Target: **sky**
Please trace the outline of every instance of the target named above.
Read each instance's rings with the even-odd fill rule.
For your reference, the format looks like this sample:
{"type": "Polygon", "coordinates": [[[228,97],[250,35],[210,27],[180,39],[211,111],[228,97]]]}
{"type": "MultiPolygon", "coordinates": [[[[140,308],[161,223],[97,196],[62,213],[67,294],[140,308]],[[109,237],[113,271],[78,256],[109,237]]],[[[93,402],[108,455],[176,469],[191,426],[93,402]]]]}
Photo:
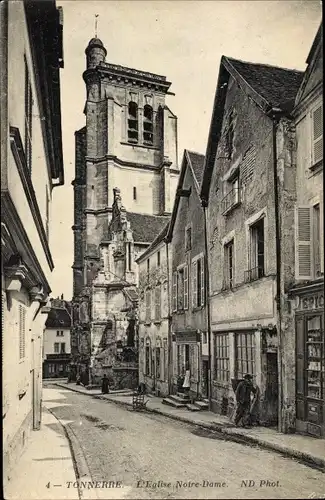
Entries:
{"type": "Polygon", "coordinates": [[[107,50],[106,62],[117,64],[164,75],[173,83],[170,89],[176,95],[168,97],[167,104],[178,117],[178,138],[180,159],[185,148],[205,153],[221,56],[225,55],[246,61],[263,63],[301,70],[306,68],[305,62],[321,20],[321,2],[317,0],[198,0],[185,1],[175,0],[164,1],[112,0],[57,0],[57,6],[63,6],[64,68],[61,72],[61,102],[65,185],[53,191],[51,246],[55,267],[52,278],[52,293],[54,297],[63,294],[68,301],[72,296],[73,234],[73,187],[75,154],[74,147],[74,132],[85,125],[83,110],[85,102],[85,86],[82,76],[86,62],[85,49],[89,41],[95,34],[95,13],[98,17],[98,36],[103,42],[107,50]]]}

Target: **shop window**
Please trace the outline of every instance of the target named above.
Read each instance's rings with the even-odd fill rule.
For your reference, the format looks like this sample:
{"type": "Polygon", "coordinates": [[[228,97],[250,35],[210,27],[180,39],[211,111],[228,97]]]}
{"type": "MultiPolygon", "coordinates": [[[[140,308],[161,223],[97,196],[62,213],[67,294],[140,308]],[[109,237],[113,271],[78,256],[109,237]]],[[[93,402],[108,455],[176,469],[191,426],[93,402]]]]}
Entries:
{"type": "Polygon", "coordinates": [[[137,143],[138,141],[138,107],[136,103],[132,101],[128,103],[128,141],[130,142],[137,143]]]}
{"type": "Polygon", "coordinates": [[[245,281],[248,282],[256,280],[262,278],[265,274],[265,251],[264,228],[264,218],[261,218],[255,223],[250,226],[250,256],[249,254],[250,268],[245,273],[245,281]]]}
{"type": "Polygon", "coordinates": [[[143,125],[143,140],[144,144],[151,145],[153,145],[153,110],[151,106],[147,104],[144,106],[143,125]]]}
{"type": "Polygon", "coordinates": [[[235,269],[234,254],[234,240],[229,241],[224,247],[224,271],[225,275],[224,280],[224,288],[227,289],[232,288],[234,284],[235,269]]]}
{"type": "Polygon", "coordinates": [[[246,374],[250,374],[254,378],[256,374],[255,362],[255,334],[250,332],[244,333],[238,333],[236,336],[236,379],[242,379],[246,374]]]}
{"type": "Polygon", "coordinates": [[[217,381],[224,382],[229,382],[230,378],[230,372],[229,349],[229,338],[228,334],[215,334],[215,377],[217,381]]]}
{"type": "Polygon", "coordinates": [[[204,291],[205,284],[205,280],[204,271],[205,273],[204,264],[204,256],[197,258],[193,259],[191,271],[192,271],[192,307],[193,309],[204,305],[205,301],[205,289],[204,291]]]}
{"type": "Polygon", "coordinates": [[[307,358],[306,362],[307,378],[307,397],[318,399],[322,399],[323,395],[322,392],[324,363],[323,359],[324,341],[321,325],[321,315],[307,316],[307,358]]]}

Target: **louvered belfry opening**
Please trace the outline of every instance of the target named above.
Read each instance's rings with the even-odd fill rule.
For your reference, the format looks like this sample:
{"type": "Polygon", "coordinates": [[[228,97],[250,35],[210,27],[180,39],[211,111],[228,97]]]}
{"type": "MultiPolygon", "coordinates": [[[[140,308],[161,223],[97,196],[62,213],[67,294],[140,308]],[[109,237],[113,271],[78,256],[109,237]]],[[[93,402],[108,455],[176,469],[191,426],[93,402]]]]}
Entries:
{"type": "Polygon", "coordinates": [[[128,141],[131,142],[137,143],[138,141],[138,107],[136,103],[132,101],[130,101],[128,105],[128,141]]]}
{"type": "Polygon", "coordinates": [[[147,105],[144,106],[144,110],[143,129],[143,140],[145,144],[152,145],[153,143],[153,110],[151,106],[147,104],[147,105]]]}

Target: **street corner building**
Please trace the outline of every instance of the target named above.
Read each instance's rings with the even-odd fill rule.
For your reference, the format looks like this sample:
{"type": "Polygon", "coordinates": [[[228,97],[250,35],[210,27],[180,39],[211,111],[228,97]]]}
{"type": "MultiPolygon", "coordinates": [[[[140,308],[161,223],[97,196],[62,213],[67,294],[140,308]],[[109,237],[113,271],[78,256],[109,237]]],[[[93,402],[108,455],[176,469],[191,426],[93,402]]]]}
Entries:
{"type": "Polygon", "coordinates": [[[202,203],[206,205],[212,345],[212,405],[219,413],[231,415],[234,405],[233,382],[250,373],[261,391],[260,422],[265,425],[277,425],[284,432],[295,431],[298,420],[303,421],[310,421],[309,429],[319,433],[323,425],[324,383],[320,353],[324,345],[322,318],[323,296],[319,296],[323,281],[323,250],[320,242],[322,203],[322,181],[319,173],[323,168],[322,145],[321,57],[320,44],[321,34],[318,32],[305,72],[240,61],[222,56],[206,153],[205,168],[201,191],[202,203]],[[297,324],[297,342],[291,303],[296,297],[308,297],[309,293],[315,300],[299,301],[295,312],[297,324]],[[314,252],[311,246],[311,233],[316,234],[314,252]],[[303,287],[298,286],[303,281],[307,281],[303,287]],[[290,289],[292,300],[287,297],[290,289]]]}
{"type": "Polygon", "coordinates": [[[172,356],[170,390],[170,396],[164,402],[173,406],[188,403],[186,396],[193,402],[202,399],[200,409],[208,406],[204,399],[208,397],[209,385],[209,352],[207,318],[206,268],[205,249],[204,214],[200,198],[200,191],[204,167],[204,154],[184,150],[183,158],[173,211],[167,237],[171,250],[170,274],[171,278],[171,301],[170,305],[171,317],[171,346],[172,356]],[[187,370],[189,373],[188,395],[184,394],[183,384],[187,370]]]}
{"type": "Polygon", "coordinates": [[[29,437],[31,430],[40,428],[41,416],[42,363],[42,337],[46,317],[40,312],[51,290],[51,273],[54,267],[51,255],[51,206],[53,189],[64,184],[61,137],[60,70],[63,66],[62,43],[62,10],[56,8],[55,1],[39,2],[4,2],[0,3],[1,15],[0,35],[1,85],[1,265],[2,315],[3,437],[4,477],[6,482],[29,437]]]}
{"type": "Polygon", "coordinates": [[[295,348],[289,345],[286,356],[288,384],[286,388],[285,397],[291,405],[295,405],[295,426],[298,431],[325,438],[325,385],[324,312],[324,275],[323,172],[323,36],[321,24],[307,59],[307,68],[296,98],[293,116],[295,124],[297,141],[296,168],[295,241],[295,272],[294,279],[285,291],[285,297],[288,302],[288,307],[284,320],[285,335],[295,344],[295,348]]]}
{"type": "Polygon", "coordinates": [[[74,222],[73,305],[72,357],[90,385],[97,385],[104,374],[110,375],[111,383],[114,387],[127,387],[136,385],[138,371],[136,338],[137,334],[138,270],[135,260],[153,241],[168,221],[172,208],[179,172],[177,161],[177,119],[165,102],[171,84],[166,77],[113,64],[106,62],[107,51],[100,39],[92,38],[86,49],[86,69],[83,75],[87,92],[87,98],[84,110],[87,125],[75,133],[76,157],[74,188],[74,222]]]}
{"type": "Polygon", "coordinates": [[[43,379],[50,378],[58,378],[67,377],[72,375],[71,358],[71,321],[72,317],[71,308],[71,301],[65,301],[62,294],[61,298],[50,299],[50,310],[47,317],[43,337],[43,379]]]}

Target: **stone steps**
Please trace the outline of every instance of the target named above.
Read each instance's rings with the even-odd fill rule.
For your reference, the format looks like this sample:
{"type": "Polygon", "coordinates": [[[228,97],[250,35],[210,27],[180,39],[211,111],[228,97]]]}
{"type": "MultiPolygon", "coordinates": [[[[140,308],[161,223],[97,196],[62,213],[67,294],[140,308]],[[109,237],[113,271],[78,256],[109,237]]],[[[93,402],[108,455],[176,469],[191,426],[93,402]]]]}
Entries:
{"type": "Polygon", "coordinates": [[[182,395],[169,395],[168,397],[174,401],[178,403],[186,404],[190,402],[189,399],[189,398],[184,397],[183,393],[182,395]]]}
{"type": "Polygon", "coordinates": [[[162,400],[162,403],[173,407],[176,408],[185,408],[186,406],[186,404],[185,403],[181,403],[174,400],[169,397],[167,397],[162,400]]]}
{"type": "Polygon", "coordinates": [[[209,408],[209,404],[205,401],[197,400],[199,401],[195,401],[194,404],[195,405],[201,410],[208,410],[209,408]]]}
{"type": "Polygon", "coordinates": [[[200,411],[200,409],[195,403],[193,404],[187,404],[186,406],[189,411],[200,411]]]}

